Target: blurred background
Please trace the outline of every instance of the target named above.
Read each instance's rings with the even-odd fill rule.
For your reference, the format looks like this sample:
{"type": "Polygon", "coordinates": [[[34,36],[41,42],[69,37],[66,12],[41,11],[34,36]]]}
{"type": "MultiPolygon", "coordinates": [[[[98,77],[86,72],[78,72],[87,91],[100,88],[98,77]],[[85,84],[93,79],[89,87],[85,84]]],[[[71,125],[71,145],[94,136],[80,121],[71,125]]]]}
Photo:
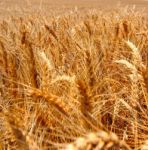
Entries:
{"type": "Polygon", "coordinates": [[[60,13],[66,10],[76,7],[83,10],[90,8],[104,8],[113,7],[117,7],[120,5],[124,6],[126,5],[130,6],[134,5],[138,8],[147,9],[148,7],[148,0],[0,0],[0,16],[4,17],[8,15],[14,15],[12,14],[19,15],[26,13],[26,14],[32,12],[40,12],[49,14],[50,10],[52,13],[55,9],[56,7],[56,13],[60,13]]]}

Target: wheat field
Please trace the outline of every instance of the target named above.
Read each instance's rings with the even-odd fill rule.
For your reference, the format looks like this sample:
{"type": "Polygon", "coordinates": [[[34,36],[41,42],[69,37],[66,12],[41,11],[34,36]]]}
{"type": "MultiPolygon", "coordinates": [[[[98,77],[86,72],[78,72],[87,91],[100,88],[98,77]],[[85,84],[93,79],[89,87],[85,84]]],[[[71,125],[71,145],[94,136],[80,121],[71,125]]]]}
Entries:
{"type": "Polygon", "coordinates": [[[0,150],[104,150],[148,150],[148,23],[147,12],[133,6],[123,6],[119,5],[109,8],[89,8],[81,4],[81,7],[73,5],[62,9],[59,7],[49,10],[49,14],[41,11],[20,11],[21,13],[17,15],[13,11],[12,14],[6,13],[1,14],[0,25],[0,150]]]}

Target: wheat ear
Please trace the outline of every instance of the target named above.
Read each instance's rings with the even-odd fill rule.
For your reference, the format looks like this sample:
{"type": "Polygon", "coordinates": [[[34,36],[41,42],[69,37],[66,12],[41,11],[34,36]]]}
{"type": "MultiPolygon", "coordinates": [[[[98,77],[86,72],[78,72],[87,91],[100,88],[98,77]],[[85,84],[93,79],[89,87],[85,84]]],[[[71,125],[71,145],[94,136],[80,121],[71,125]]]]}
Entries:
{"type": "Polygon", "coordinates": [[[104,131],[99,131],[96,133],[90,133],[85,136],[86,137],[81,137],[77,139],[76,140],[75,142],[66,146],[67,147],[62,150],[85,150],[89,149],[94,150],[106,150],[115,149],[130,150],[129,146],[125,143],[124,142],[119,140],[117,136],[113,133],[110,133],[110,134],[104,131]]]}

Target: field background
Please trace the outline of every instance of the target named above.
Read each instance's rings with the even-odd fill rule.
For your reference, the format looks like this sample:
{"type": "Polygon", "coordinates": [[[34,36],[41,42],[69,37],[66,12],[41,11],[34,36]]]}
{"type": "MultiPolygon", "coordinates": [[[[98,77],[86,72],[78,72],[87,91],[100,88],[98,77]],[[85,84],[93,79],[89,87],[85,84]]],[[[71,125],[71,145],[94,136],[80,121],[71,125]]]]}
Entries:
{"type": "Polygon", "coordinates": [[[80,9],[83,10],[90,8],[98,8],[98,7],[102,8],[115,7],[119,5],[119,4],[123,6],[128,5],[128,6],[132,5],[136,5],[137,8],[141,8],[146,10],[147,12],[148,5],[148,1],[146,0],[102,0],[104,1],[100,0],[55,0],[57,1],[49,0],[0,0],[0,16],[3,17],[10,15],[21,15],[25,13],[23,12],[27,13],[39,11],[43,13],[47,13],[47,15],[51,14],[49,12],[54,12],[52,11],[56,9],[57,10],[53,13],[58,13],[65,12],[65,10],[68,10],[76,6],[80,9]]]}

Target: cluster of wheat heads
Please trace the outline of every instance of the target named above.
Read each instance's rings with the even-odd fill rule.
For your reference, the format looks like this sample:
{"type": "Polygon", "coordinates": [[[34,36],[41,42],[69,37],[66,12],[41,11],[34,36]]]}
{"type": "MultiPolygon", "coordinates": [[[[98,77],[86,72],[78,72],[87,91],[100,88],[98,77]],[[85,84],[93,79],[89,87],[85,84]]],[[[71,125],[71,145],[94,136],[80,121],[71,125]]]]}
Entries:
{"type": "Polygon", "coordinates": [[[39,15],[34,15],[19,17],[11,17],[6,20],[1,21],[0,26],[0,149],[29,149],[33,150],[58,149],[65,147],[65,144],[72,142],[78,137],[87,135],[86,140],[90,137],[88,133],[94,133],[94,141],[101,141],[101,144],[94,144],[101,148],[102,144],[102,149],[107,146],[119,146],[113,149],[119,149],[121,142],[127,142],[125,149],[137,149],[141,147],[145,147],[148,139],[148,72],[147,64],[148,49],[148,21],[144,14],[136,12],[132,9],[120,9],[107,12],[94,10],[84,13],[77,11],[71,12],[61,16],[48,17],[39,15]],[[120,141],[109,135],[110,131],[118,136],[120,141]],[[97,134],[101,129],[109,133],[100,132],[97,134]]]}
{"type": "Polygon", "coordinates": [[[116,135],[112,133],[110,133],[110,134],[103,131],[99,131],[96,133],[90,133],[88,134],[84,137],[77,138],[75,142],[71,144],[66,145],[65,150],[86,150],[90,149],[97,150],[108,150],[115,149],[130,150],[130,147],[125,143],[123,142],[125,141],[120,141],[116,135]]]}

